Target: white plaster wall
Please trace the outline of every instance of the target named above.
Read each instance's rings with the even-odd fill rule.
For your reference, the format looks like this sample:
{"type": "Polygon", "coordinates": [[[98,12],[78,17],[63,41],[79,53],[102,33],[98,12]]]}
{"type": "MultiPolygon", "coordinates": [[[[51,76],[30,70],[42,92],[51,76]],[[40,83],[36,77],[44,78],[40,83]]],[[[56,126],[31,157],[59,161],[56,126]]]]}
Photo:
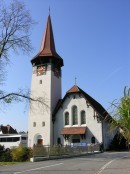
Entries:
{"type": "Polygon", "coordinates": [[[111,142],[117,132],[117,130],[113,131],[111,130],[110,125],[108,122],[104,121],[103,122],[103,135],[104,149],[108,149],[111,142]]]}
{"type": "Polygon", "coordinates": [[[54,72],[51,69],[51,65],[48,66],[50,66],[47,71],[45,75],[37,76],[36,71],[36,67],[33,67],[32,81],[31,88],[31,95],[33,98],[38,97],[43,97],[44,102],[48,105],[47,107],[44,105],[39,105],[39,103],[33,102],[33,104],[31,104],[29,114],[29,119],[28,124],[29,122],[28,139],[28,145],[31,147],[36,143],[35,138],[37,135],[41,135],[43,139],[43,144],[46,145],[51,145],[53,140],[53,133],[52,116],[52,112],[59,98],[61,98],[61,78],[56,78],[58,77],[54,76],[54,72]],[[33,122],[36,122],[36,127],[33,127],[33,122]],[[45,122],[45,126],[42,126],[42,122],[45,122]],[[40,80],[42,80],[42,84],[40,84],[40,80]]]}
{"type": "Polygon", "coordinates": [[[53,139],[53,127],[52,118],[52,114],[54,110],[59,99],[61,99],[61,77],[57,77],[55,76],[53,71],[52,70],[51,81],[51,100],[50,98],[51,102],[51,118],[50,122],[51,124],[50,129],[51,133],[50,135],[51,143],[49,144],[53,145],[54,144],[53,139]]]}
{"type": "Polygon", "coordinates": [[[52,71],[51,80],[51,100],[52,112],[54,110],[59,99],[61,99],[61,77],[59,77],[59,78],[55,76],[53,72],[52,71]]]}
{"type": "Polygon", "coordinates": [[[101,123],[97,123],[97,119],[93,117],[94,115],[94,110],[91,106],[87,107],[86,102],[86,101],[83,96],[81,97],[77,94],[75,99],[73,99],[73,95],[69,95],[71,96],[67,98],[66,99],[63,104],[63,105],[59,110],[56,115],[56,119],[54,127],[55,133],[54,135],[55,143],[57,142],[57,138],[60,137],[62,138],[62,144],[64,144],[64,145],[70,142],[65,141],[67,142],[65,142],[62,135],[60,135],[61,130],[64,126],[64,116],[65,112],[69,112],[70,118],[69,116],[70,121],[69,119],[70,124],[69,127],[71,126],[75,127],[76,126],[87,126],[86,136],[86,140],[82,140],[82,141],[86,141],[87,143],[91,143],[91,138],[93,135],[96,139],[96,142],[102,142],[102,125],[101,123]],[[71,112],[72,106],[73,106],[76,105],[78,109],[78,125],[72,125],[72,121],[71,116],[72,116],[71,112]],[[83,109],[86,113],[86,124],[81,125],[80,114],[80,113],[83,109]]]}

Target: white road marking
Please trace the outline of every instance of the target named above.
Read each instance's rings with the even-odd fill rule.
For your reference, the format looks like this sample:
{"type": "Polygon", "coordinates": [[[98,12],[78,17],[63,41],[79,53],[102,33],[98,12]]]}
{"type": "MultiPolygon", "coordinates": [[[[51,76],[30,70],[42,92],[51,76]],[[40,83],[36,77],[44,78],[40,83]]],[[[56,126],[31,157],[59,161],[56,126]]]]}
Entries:
{"type": "Polygon", "coordinates": [[[61,165],[64,163],[59,163],[57,164],[51,165],[38,168],[31,169],[19,172],[15,172],[14,174],[18,174],[28,172],[42,169],[51,167],[61,165]]]}
{"type": "Polygon", "coordinates": [[[123,156],[125,157],[116,158],[112,160],[107,163],[96,172],[95,174],[99,174],[102,173],[103,170],[109,165],[113,162],[119,159],[126,158],[127,158],[127,156],[123,156]]]}
{"type": "Polygon", "coordinates": [[[96,172],[95,174],[99,174],[109,165],[114,161],[116,161],[114,160],[116,159],[112,160],[107,163],[96,172]]]}

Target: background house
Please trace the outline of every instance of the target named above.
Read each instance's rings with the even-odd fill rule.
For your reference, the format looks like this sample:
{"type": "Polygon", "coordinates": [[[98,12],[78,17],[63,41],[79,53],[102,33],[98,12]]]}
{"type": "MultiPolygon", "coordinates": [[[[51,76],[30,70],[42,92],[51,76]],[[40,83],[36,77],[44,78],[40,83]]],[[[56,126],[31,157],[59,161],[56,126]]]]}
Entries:
{"type": "Polygon", "coordinates": [[[0,134],[17,134],[17,133],[16,129],[13,128],[9,125],[6,126],[0,125],[0,134]]]}

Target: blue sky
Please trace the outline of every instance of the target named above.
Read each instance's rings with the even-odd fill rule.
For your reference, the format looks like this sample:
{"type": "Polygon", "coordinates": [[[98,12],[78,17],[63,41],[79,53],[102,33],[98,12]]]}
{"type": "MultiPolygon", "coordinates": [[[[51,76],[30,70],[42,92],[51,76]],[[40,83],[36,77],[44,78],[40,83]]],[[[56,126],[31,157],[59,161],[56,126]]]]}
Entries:
{"type": "MultiPolygon", "coordinates": [[[[111,102],[115,99],[119,99],[123,94],[123,90],[125,86],[130,87],[130,13],[130,0],[63,0],[23,0],[27,9],[29,9],[32,17],[37,23],[33,28],[31,38],[34,51],[29,55],[25,55],[21,54],[17,55],[11,54],[10,58],[12,63],[7,67],[6,66],[8,72],[5,84],[2,88],[6,91],[12,92],[22,88],[23,89],[30,89],[32,68],[30,61],[37,53],[39,50],[49,11],[49,6],[51,10],[51,17],[56,49],[58,53],[64,60],[64,66],[62,69],[62,94],[65,95],[66,91],[74,85],[75,81],[75,75],[77,78],[77,85],[100,103],[105,109],[109,108],[111,102]]],[[[28,110],[26,104],[13,104],[7,107],[0,107],[0,124],[6,125],[10,124],[19,131],[27,131],[28,123],[28,110]]],[[[5,0],[8,4],[10,0],[5,0]]]]}

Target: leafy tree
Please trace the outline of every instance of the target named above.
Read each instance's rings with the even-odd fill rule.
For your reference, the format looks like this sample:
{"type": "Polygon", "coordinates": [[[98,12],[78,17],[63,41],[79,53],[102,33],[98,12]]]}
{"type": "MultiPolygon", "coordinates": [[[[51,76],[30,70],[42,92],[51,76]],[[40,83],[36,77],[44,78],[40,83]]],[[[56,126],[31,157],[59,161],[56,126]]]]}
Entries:
{"type": "Polygon", "coordinates": [[[113,119],[111,121],[111,127],[112,129],[119,128],[120,132],[126,140],[127,142],[128,147],[129,147],[130,141],[130,87],[128,90],[125,86],[124,91],[124,95],[118,102],[114,101],[111,106],[112,106],[113,110],[112,113],[113,119]]]}

